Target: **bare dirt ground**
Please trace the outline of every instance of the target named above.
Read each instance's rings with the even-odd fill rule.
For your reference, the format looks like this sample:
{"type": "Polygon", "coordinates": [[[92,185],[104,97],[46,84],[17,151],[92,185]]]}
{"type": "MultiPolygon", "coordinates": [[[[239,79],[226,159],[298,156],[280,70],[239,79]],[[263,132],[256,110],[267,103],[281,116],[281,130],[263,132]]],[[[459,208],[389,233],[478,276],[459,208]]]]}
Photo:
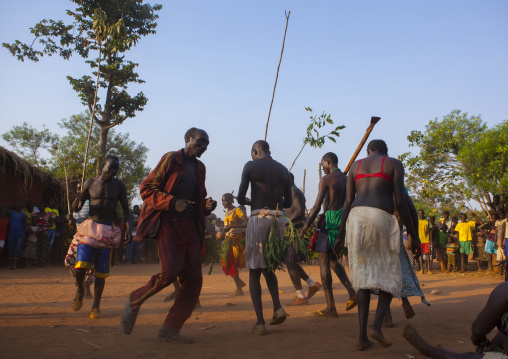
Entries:
{"type": "MultiPolygon", "coordinates": [[[[196,309],[182,330],[182,335],[194,337],[194,344],[184,345],[157,342],[157,334],[171,303],[164,303],[163,298],[174,289],[169,287],[148,300],[141,309],[133,333],[125,336],[120,329],[120,315],[129,293],[147,282],[150,276],[160,270],[157,264],[116,265],[107,281],[102,304],[103,319],[91,320],[88,316],[92,301],[86,300],[80,312],[73,312],[70,307],[75,291],[73,277],[62,267],[38,269],[0,270],[0,358],[222,358],[262,358],[266,357],[287,358],[408,358],[407,353],[419,359],[423,357],[402,338],[403,326],[410,321],[429,342],[456,351],[475,351],[469,339],[471,323],[485,304],[492,289],[501,282],[500,276],[470,272],[466,275],[448,274],[419,275],[423,290],[432,306],[427,308],[417,297],[411,298],[417,316],[409,321],[405,319],[399,300],[395,299],[391,305],[395,328],[384,329],[384,335],[395,344],[386,350],[376,344],[364,352],[357,352],[355,348],[358,332],[358,320],[356,308],[349,312],[344,311],[348,295],[335,277],[334,291],[340,317],[332,319],[314,317],[311,313],[326,307],[324,295],[321,291],[305,307],[285,307],[290,316],[281,326],[268,326],[269,334],[265,336],[253,336],[246,331],[256,321],[248,290],[244,297],[229,297],[234,289],[233,279],[224,276],[216,264],[212,275],[207,275],[208,268],[204,269],[204,280],[201,298],[202,309],[196,309]],[[436,295],[429,294],[434,288],[442,291],[436,295]]],[[[295,294],[287,272],[277,272],[283,306],[291,301],[295,294]]],[[[262,278],[265,321],[274,313],[269,294],[262,278]]],[[[313,279],[318,280],[320,271],[317,266],[304,266],[313,279]]],[[[378,298],[373,296],[369,321],[372,322],[378,298]]],[[[248,283],[248,273],[244,270],[240,275],[248,283]]]]}

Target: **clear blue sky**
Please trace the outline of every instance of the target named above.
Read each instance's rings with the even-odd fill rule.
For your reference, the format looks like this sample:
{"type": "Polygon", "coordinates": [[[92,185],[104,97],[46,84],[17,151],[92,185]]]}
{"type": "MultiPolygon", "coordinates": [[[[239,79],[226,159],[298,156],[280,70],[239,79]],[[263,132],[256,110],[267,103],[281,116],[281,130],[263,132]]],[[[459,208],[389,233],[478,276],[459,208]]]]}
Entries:
{"type": "MultiPolygon", "coordinates": [[[[341,169],[346,166],[373,115],[383,117],[370,136],[386,140],[391,157],[408,151],[406,136],[413,130],[422,130],[428,121],[457,109],[481,116],[491,126],[508,118],[508,1],[374,1],[178,1],[163,1],[156,35],[143,38],[126,58],[139,63],[138,72],[145,84],[131,88],[130,93],[142,90],[149,100],[145,110],[116,130],[129,132],[133,140],[144,143],[149,149],[148,164],[152,169],[165,152],[183,147],[185,130],[193,126],[205,129],[210,137],[210,148],[201,158],[207,166],[207,186],[209,194],[218,200],[224,192],[237,191],[244,162],[249,161],[251,144],[263,137],[285,25],[284,10],[292,10],[268,136],[274,158],[289,167],[300,148],[308,122],[307,105],[317,112],[328,111],[336,124],[346,125],[337,144],[329,142],[321,149],[306,148],[293,170],[298,187],[302,185],[303,171],[307,169],[306,194],[309,208],[313,204],[317,191],[319,159],[330,150],[338,155],[341,169]]],[[[80,77],[91,72],[81,58],[75,57],[69,61],[47,56],[37,63],[16,61],[3,47],[0,51],[1,86],[0,91],[0,134],[25,121],[40,128],[44,125],[57,132],[57,121],[85,110],[64,76],[80,77]]],[[[70,21],[65,12],[75,6],[67,0],[19,0],[0,4],[0,24],[1,42],[33,41],[28,29],[43,18],[70,21]]]]}

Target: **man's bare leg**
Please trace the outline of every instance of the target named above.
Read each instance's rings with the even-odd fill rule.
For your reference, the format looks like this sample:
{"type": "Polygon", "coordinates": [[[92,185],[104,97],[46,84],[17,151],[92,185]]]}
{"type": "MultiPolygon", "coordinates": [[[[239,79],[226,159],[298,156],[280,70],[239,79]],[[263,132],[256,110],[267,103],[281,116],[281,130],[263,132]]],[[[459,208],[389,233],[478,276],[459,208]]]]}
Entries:
{"type": "Polygon", "coordinates": [[[347,306],[347,310],[350,310],[356,306],[357,297],[356,296],[356,292],[353,287],[342,264],[337,260],[332,260],[333,267],[334,271],[341,282],[348,292],[349,298],[348,304],[347,306]]]}
{"type": "Polygon", "coordinates": [[[85,289],[84,284],[87,268],[78,268],[74,271],[76,271],[76,280],[77,290],[72,306],[73,311],[78,311],[81,309],[83,301],[83,297],[85,293],[85,289]]]}
{"type": "Polygon", "coordinates": [[[178,279],[172,283],[175,289],[174,291],[164,298],[163,302],[168,302],[174,300],[178,294],[180,288],[180,284],[178,280],[178,279]]]}
{"type": "Polygon", "coordinates": [[[370,337],[374,339],[383,347],[388,347],[392,345],[392,343],[387,341],[384,337],[381,331],[382,324],[387,312],[389,309],[391,302],[393,296],[389,293],[381,290],[380,289],[379,294],[378,304],[376,312],[372,330],[370,333],[370,337]]]}
{"type": "Polygon", "coordinates": [[[367,333],[368,317],[369,313],[370,301],[370,290],[362,289],[357,291],[358,303],[358,310],[359,318],[360,332],[359,339],[357,345],[357,349],[361,351],[365,350],[373,344],[368,338],[367,333]]]}
{"type": "Polygon", "coordinates": [[[335,305],[333,294],[332,285],[332,279],[330,267],[330,254],[325,252],[319,252],[319,261],[321,278],[322,282],[322,286],[324,291],[327,303],[327,307],[324,309],[314,313],[314,315],[330,317],[338,317],[338,314],[336,310],[335,305]]]}
{"type": "Polygon", "coordinates": [[[262,291],[261,292],[261,287],[260,280],[262,269],[249,269],[249,287],[251,298],[254,308],[257,320],[255,324],[258,325],[264,325],[265,323],[263,316],[263,311],[261,295],[262,291]]]}
{"type": "Polygon", "coordinates": [[[105,285],[105,279],[103,278],[97,278],[95,279],[94,288],[94,300],[91,313],[90,316],[91,319],[97,319],[101,317],[100,306],[100,304],[105,285]]]}
{"type": "Polygon", "coordinates": [[[470,352],[466,353],[456,353],[445,349],[430,345],[420,336],[416,330],[411,324],[407,324],[404,330],[403,335],[406,340],[421,353],[429,357],[436,359],[481,359],[483,356],[483,354],[474,353],[470,352]]]}
{"type": "Polygon", "coordinates": [[[236,269],[236,275],[232,276],[232,277],[234,280],[236,286],[236,290],[235,291],[232,295],[237,296],[243,296],[244,294],[242,288],[246,286],[245,282],[243,282],[240,278],[238,273],[238,269],[236,269]]]}

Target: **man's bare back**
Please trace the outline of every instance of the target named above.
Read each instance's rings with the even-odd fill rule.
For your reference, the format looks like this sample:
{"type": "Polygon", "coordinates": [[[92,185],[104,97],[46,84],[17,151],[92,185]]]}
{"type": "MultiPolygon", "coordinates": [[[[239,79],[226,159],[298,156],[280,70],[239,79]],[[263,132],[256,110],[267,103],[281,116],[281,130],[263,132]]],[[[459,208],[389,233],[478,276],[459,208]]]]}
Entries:
{"type": "Polygon", "coordinates": [[[250,204],[252,210],[262,209],[266,207],[271,210],[287,208],[291,207],[292,201],[292,197],[289,177],[289,173],[286,167],[271,158],[269,150],[264,150],[257,142],[253,145],[252,154],[253,161],[247,162],[243,169],[241,181],[237,198],[239,203],[242,204],[250,204]],[[250,183],[251,187],[251,195],[252,199],[249,203],[245,197],[250,183]]]}

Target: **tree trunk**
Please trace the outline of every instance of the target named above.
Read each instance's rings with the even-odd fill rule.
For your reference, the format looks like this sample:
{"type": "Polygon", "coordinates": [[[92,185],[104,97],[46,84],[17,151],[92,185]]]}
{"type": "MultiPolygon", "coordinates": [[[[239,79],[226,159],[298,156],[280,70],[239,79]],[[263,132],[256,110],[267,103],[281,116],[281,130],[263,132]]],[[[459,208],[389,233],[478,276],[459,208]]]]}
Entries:
{"type": "Polygon", "coordinates": [[[107,126],[100,125],[99,149],[100,149],[98,161],[97,166],[98,169],[102,167],[102,163],[107,154],[107,149],[108,135],[110,128],[107,126]]]}

